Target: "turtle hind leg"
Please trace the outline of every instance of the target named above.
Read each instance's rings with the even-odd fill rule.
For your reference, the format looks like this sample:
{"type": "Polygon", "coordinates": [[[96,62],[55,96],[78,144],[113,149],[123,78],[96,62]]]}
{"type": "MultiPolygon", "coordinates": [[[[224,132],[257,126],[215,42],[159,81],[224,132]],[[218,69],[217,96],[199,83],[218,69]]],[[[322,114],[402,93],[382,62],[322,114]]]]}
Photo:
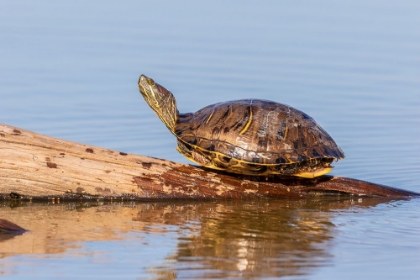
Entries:
{"type": "Polygon", "coordinates": [[[312,171],[303,171],[293,174],[293,176],[295,176],[303,178],[313,178],[318,177],[324,175],[328,173],[332,170],[332,167],[328,167],[330,168],[324,168],[312,171]]]}
{"type": "Polygon", "coordinates": [[[299,164],[299,168],[293,176],[301,177],[306,178],[313,178],[318,177],[324,175],[328,173],[332,170],[333,166],[331,166],[331,164],[334,159],[332,158],[322,158],[318,159],[310,159],[303,162],[299,164]]]}

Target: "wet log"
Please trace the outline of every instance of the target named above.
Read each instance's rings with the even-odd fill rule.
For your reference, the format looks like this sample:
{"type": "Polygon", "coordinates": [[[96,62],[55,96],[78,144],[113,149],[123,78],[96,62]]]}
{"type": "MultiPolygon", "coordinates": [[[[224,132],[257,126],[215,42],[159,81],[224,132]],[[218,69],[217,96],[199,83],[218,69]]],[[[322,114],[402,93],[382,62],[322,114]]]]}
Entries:
{"type": "Polygon", "coordinates": [[[131,199],[140,200],[225,198],[238,199],[261,197],[312,197],[316,195],[331,195],[331,194],[404,198],[418,196],[420,194],[353,179],[334,176],[322,176],[315,179],[282,178],[276,177],[266,179],[247,176],[239,176],[217,172],[200,167],[177,163],[171,161],[116,151],[54,138],[11,126],[0,124],[0,193],[6,199],[81,199],[85,198],[106,199],[131,199]]]}

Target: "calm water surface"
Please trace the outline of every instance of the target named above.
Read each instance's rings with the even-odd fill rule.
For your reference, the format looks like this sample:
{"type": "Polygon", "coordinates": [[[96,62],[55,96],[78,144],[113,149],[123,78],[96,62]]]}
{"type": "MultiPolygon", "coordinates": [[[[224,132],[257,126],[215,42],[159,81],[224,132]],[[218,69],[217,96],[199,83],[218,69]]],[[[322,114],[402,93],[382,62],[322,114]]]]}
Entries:
{"type": "MultiPolygon", "coordinates": [[[[188,163],[175,149],[175,139],[144,102],[137,90],[137,77],[143,72],[168,88],[176,95],[180,112],[196,111],[206,105],[222,101],[252,97],[273,100],[297,107],[315,118],[334,138],[346,153],[347,159],[335,164],[333,174],[366,180],[418,192],[420,177],[420,39],[420,5],[418,1],[365,1],[359,4],[352,1],[324,1],[283,3],[268,1],[257,4],[251,1],[213,1],[207,4],[190,1],[121,1],[117,2],[83,1],[4,1],[0,3],[0,122],[49,135],[126,152],[153,156],[188,163]]],[[[17,205],[1,204],[0,216],[31,230],[19,236],[0,235],[0,274],[12,278],[95,277],[156,278],[230,278],[351,279],[416,279],[420,273],[420,200],[394,201],[326,198],[313,201],[264,200],[233,202],[196,202],[90,205],[17,205]]]]}

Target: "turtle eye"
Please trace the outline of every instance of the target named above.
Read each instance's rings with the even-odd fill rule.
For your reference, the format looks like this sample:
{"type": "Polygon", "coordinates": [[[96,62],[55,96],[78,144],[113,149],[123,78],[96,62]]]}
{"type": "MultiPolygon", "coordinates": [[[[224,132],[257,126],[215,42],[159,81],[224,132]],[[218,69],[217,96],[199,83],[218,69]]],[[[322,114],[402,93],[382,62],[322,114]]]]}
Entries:
{"type": "Polygon", "coordinates": [[[149,86],[153,86],[155,84],[154,80],[150,78],[146,78],[146,81],[149,86]]]}

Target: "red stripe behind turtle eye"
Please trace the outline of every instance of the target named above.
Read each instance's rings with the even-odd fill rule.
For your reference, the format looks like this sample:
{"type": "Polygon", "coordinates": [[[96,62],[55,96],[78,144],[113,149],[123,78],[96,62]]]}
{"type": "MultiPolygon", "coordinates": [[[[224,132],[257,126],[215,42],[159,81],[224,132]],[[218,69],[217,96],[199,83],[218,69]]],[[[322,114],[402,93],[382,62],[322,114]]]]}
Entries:
{"type": "Polygon", "coordinates": [[[156,85],[160,93],[161,92],[163,94],[168,95],[169,91],[168,93],[168,90],[161,86],[157,84],[156,85]]]}

